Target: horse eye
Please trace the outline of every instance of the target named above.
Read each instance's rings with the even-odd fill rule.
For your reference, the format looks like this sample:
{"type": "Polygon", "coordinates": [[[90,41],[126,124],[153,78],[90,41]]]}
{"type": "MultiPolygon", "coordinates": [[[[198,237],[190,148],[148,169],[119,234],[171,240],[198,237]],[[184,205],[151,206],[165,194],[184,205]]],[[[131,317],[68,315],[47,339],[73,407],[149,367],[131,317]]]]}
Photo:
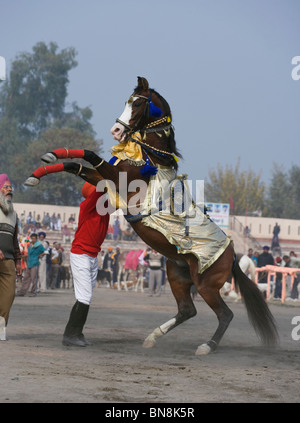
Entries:
{"type": "Polygon", "coordinates": [[[136,101],[133,103],[133,107],[137,108],[138,107],[142,104],[142,101],[136,101]]]}

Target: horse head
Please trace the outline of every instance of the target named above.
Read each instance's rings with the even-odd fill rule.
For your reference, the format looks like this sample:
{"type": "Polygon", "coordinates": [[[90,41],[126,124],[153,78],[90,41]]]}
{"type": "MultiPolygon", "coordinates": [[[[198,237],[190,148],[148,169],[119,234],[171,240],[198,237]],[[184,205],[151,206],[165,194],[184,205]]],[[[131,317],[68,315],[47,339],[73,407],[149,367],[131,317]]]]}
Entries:
{"type": "Polygon", "coordinates": [[[155,126],[166,122],[171,123],[171,115],[168,103],[154,90],[149,88],[149,85],[147,79],[142,77],[138,77],[138,84],[129,99],[125,104],[124,110],[120,117],[116,119],[116,124],[112,127],[111,132],[115,140],[116,140],[122,143],[127,141],[130,134],[137,131],[146,130],[149,125],[155,126]]]}

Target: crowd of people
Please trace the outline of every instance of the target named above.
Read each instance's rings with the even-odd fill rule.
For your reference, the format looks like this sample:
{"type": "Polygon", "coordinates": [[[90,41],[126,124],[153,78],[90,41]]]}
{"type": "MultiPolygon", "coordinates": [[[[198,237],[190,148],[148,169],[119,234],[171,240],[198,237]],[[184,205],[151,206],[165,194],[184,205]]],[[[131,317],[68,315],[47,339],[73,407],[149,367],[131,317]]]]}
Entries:
{"type": "MultiPolygon", "coordinates": [[[[257,252],[258,251],[253,252],[253,249],[249,248],[247,256],[251,259],[255,266],[260,268],[269,265],[281,267],[296,268],[300,268],[300,260],[297,256],[294,251],[290,251],[288,254],[284,254],[282,257],[278,255],[276,257],[270,252],[271,250],[269,246],[265,245],[261,253],[257,252]]],[[[299,296],[298,289],[298,285],[300,281],[300,274],[297,274],[294,280],[293,286],[288,286],[289,294],[285,300],[286,301],[298,301],[299,296]]],[[[273,295],[274,300],[281,300],[282,286],[282,273],[278,272],[276,278],[274,282],[275,287],[273,292],[274,296],[273,295]]],[[[258,284],[267,284],[267,272],[262,272],[259,272],[258,284]]]]}
{"type": "Polygon", "coordinates": [[[46,233],[43,231],[36,233],[33,232],[20,239],[19,246],[21,254],[22,282],[19,282],[19,289],[16,296],[25,296],[28,292],[30,296],[35,297],[38,292],[44,292],[49,289],[59,289],[63,283],[63,287],[70,287],[70,275],[68,267],[64,265],[66,260],[64,249],[59,241],[54,241],[51,246],[46,239],[46,233]]]}
{"type": "Polygon", "coordinates": [[[108,247],[106,252],[102,250],[100,253],[100,258],[99,269],[110,273],[110,284],[106,284],[112,288],[117,282],[119,277],[120,282],[124,281],[128,276],[128,272],[125,270],[130,270],[134,273],[134,278],[138,278],[141,271],[144,283],[148,284],[148,296],[160,296],[162,292],[162,289],[166,281],[166,267],[165,269],[166,258],[155,250],[149,248],[142,250],[133,250],[121,253],[120,246],[117,245],[114,252],[113,247],[108,247]],[[135,264],[127,268],[126,261],[126,257],[132,255],[132,253],[137,253],[135,264]]]}

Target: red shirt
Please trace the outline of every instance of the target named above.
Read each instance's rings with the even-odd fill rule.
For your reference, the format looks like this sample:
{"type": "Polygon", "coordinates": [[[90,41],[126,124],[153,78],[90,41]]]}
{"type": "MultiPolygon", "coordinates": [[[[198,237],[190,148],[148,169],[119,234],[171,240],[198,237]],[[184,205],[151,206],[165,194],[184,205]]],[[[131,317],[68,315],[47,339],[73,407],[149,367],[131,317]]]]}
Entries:
{"type": "Polygon", "coordinates": [[[96,211],[96,205],[98,200],[103,193],[95,191],[90,195],[80,205],[80,209],[78,227],[75,233],[75,237],[72,243],[71,252],[75,254],[86,254],[96,258],[101,248],[101,246],[105,238],[107,232],[109,221],[109,214],[101,215],[96,211]]]}

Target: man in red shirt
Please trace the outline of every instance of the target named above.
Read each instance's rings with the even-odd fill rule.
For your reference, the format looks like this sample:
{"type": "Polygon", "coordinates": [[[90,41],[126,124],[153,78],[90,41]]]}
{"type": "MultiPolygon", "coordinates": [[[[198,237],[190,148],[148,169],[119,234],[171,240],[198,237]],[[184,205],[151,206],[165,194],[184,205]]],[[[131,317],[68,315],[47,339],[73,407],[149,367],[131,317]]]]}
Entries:
{"type": "Polygon", "coordinates": [[[103,215],[99,214],[96,207],[98,200],[103,193],[96,191],[96,187],[86,182],[82,189],[82,195],[86,198],[80,205],[80,209],[78,225],[72,245],[70,256],[70,262],[73,278],[76,301],[71,311],[70,317],[65,329],[63,337],[63,345],[73,345],[83,347],[89,345],[82,332],[88,314],[94,287],[96,286],[98,269],[98,261],[97,257],[107,232],[109,221],[109,213],[103,215]]]}

